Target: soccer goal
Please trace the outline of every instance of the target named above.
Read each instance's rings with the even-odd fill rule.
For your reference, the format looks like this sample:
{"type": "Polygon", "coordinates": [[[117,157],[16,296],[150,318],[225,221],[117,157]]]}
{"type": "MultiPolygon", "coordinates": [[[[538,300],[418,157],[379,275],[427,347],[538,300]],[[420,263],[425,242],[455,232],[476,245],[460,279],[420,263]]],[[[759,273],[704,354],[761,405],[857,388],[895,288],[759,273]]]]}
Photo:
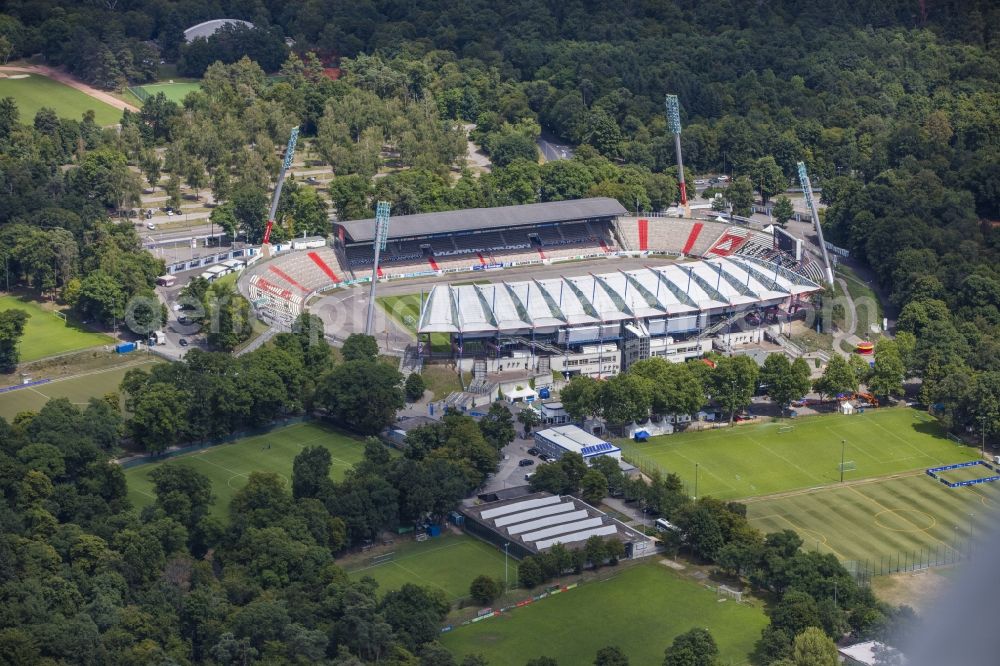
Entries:
{"type": "Polygon", "coordinates": [[[387,563],[393,560],[395,555],[394,551],[373,556],[371,559],[372,566],[376,566],[382,564],[387,563]]]}
{"type": "Polygon", "coordinates": [[[846,461],[842,463],[838,463],[838,471],[842,472],[855,471],[857,470],[855,461],[846,461]]]}
{"type": "Polygon", "coordinates": [[[717,597],[721,600],[728,598],[734,599],[736,601],[742,603],[743,599],[743,592],[736,590],[725,585],[720,585],[717,589],[717,597]]]}
{"type": "Polygon", "coordinates": [[[795,428],[795,426],[788,425],[786,426],[780,426],[778,430],[779,434],[792,432],[795,428]]]}
{"type": "Polygon", "coordinates": [[[53,313],[59,318],[65,322],[67,322],[67,317],[65,313],[56,311],[58,312],[53,313]]]}

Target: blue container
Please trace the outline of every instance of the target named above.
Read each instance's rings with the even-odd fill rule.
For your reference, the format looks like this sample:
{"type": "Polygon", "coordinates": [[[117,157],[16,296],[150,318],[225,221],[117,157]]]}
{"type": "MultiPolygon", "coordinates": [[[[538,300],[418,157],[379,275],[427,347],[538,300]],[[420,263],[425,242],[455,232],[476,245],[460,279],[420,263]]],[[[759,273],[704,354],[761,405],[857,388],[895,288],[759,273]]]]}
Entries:
{"type": "Polygon", "coordinates": [[[137,350],[138,346],[136,342],[127,342],[116,345],[115,349],[116,353],[124,354],[125,353],[129,353],[137,350]]]}
{"type": "Polygon", "coordinates": [[[538,392],[538,394],[539,398],[544,399],[548,399],[550,396],[550,392],[549,388],[545,387],[546,388],[541,388],[538,392]]]}
{"type": "Polygon", "coordinates": [[[433,524],[428,526],[427,532],[430,537],[436,537],[440,536],[441,532],[441,526],[439,525],[433,524]]]}

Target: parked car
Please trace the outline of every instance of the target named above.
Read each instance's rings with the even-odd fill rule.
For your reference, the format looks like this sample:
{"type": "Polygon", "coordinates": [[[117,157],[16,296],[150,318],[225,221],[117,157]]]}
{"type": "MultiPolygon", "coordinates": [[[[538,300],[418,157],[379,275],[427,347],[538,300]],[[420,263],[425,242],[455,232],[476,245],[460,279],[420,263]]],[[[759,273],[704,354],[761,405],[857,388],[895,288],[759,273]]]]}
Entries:
{"type": "Polygon", "coordinates": [[[155,230],[156,228],[155,224],[154,224],[150,222],[146,224],[146,228],[150,230],[155,230]]]}
{"type": "Polygon", "coordinates": [[[530,459],[524,458],[526,459],[521,459],[518,464],[521,467],[525,467],[530,466],[534,464],[534,461],[530,459]]]}
{"type": "Polygon", "coordinates": [[[182,347],[186,347],[190,344],[189,343],[186,338],[183,338],[179,339],[178,344],[182,347]]]}
{"type": "Polygon", "coordinates": [[[306,178],[306,181],[310,184],[316,184],[320,181],[314,176],[310,176],[306,178]]]}
{"type": "Polygon", "coordinates": [[[536,447],[532,447],[527,450],[528,455],[537,456],[539,455],[539,451],[536,447]]]}

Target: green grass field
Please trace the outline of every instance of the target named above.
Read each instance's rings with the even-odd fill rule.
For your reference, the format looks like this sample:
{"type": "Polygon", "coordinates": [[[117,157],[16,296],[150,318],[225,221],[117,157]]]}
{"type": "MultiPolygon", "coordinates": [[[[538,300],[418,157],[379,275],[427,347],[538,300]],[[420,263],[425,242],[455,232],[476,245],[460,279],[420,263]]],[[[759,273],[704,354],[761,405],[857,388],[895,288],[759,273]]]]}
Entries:
{"type": "MultiPolygon", "coordinates": [[[[150,96],[163,92],[169,101],[173,101],[180,104],[188,93],[201,88],[201,84],[197,82],[177,82],[173,83],[167,83],[149,84],[135,87],[147,92],[150,96]]],[[[141,103],[142,99],[135,98],[141,103]]]]}
{"type": "Polygon", "coordinates": [[[12,295],[0,296],[0,310],[20,309],[31,315],[26,323],[24,334],[19,344],[20,362],[27,362],[67,352],[111,343],[113,339],[107,335],[93,332],[66,322],[50,311],[43,309],[37,302],[12,295]]]}
{"type": "Polygon", "coordinates": [[[212,481],[216,500],[211,513],[222,519],[228,518],[228,506],[235,492],[244,486],[251,472],[274,472],[285,478],[289,487],[294,457],[306,446],[323,446],[330,451],[333,462],[331,473],[334,480],[343,478],[346,471],[363,457],[363,443],[322,424],[314,423],[300,423],[259,435],[245,438],[232,443],[207,448],[162,462],[137,466],[126,471],[130,501],[139,509],[154,501],[153,485],[147,475],[157,467],[166,464],[189,465],[205,475],[212,481]]]}
{"type": "Polygon", "coordinates": [[[911,476],[823,489],[779,498],[748,502],[748,515],[752,525],[766,532],[794,529],[804,540],[804,548],[833,553],[843,560],[871,559],[922,550],[940,553],[942,557],[952,557],[964,550],[971,524],[973,533],[981,533],[996,522],[995,508],[1000,502],[1000,486],[994,483],[951,489],[921,472],[911,476]]]}
{"type": "MultiPolygon", "coordinates": [[[[354,580],[368,575],[379,583],[381,593],[396,589],[409,582],[438,588],[444,591],[452,601],[468,596],[470,583],[479,575],[486,574],[500,581],[504,581],[504,556],[503,552],[471,536],[450,534],[446,532],[442,536],[421,542],[413,541],[411,535],[388,549],[394,553],[393,559],[381,564],[361,563],[355,568],[349,568],[349,575],[354,580]]],[[[508,578],[512,586],[517,584],[517,560],[512,557],[508,561],[508,578]]]]}
{"type": "Polygon", "coordinates": [[[975,459],[977,451],[947,439],[937,422],[927,414],[912,409],[882,409],[849,416],[833,414],[708,431],[653,437],[648,443],[620,442],[625,454],[643,464],[651,464],[679,475],[693,495],[697,463],[697,495],[729,499],[764,495],[831,484],[840,481],[841,442],[846,440],[845,461],[854,463],[856,470],[844,472],[845,480],[866,478],[975,459]],[[791,431],[779,432],[790,425],[791,431]]]}
{"type": "Polygon", "coordinates": [[[720,648],[720,664],[747,664],[749,654],[767,620],[761,609],[744,606],[731,601],[719,602],[715,593],[688,579],[684,579],[660,564],[651,562],[625,571],[611,580],[585,584],[574,590],[472,625],[459,627],[441,637],[442,643],[458,656],[481,653],[491,666],[520,666],[530,659],[545,655],[556,659],[559,664],[591,664],[597,651],[606,645],[618,645],[628,656],[632,664],[658,664],[662,662],[664,651],[676,635],[698,626],[709,629],[720,648]]]}
{"type": "Polygon", "coordinates": [[[118,391],[124,375],[133,368],[141,368],[148,371],[151,365],[161,362],[159,358],[142,355],[127,363],[107,369],[91,371],[37,386],[23,388],[0,394],[0,415],[9,421],[22,411],[39,411],[49,399],[64,397],[76,404],[83,405],[92,397],[100,397],[107,393],[118,391]]]}
{"type": "MultiPolygon", "coordinates": [[[[377,301],[390,317],[415,334],[420,314],[420,294],[405,294],[407,295],[378,297],[377,301]]],[[[431,333],[431,346],[433,352],[448,352],[450,348],[450,339],[447,333],[431,333]]]]}
{"type": "Polygon", "coordinates": [[[20,114],[20,123],[31,125],[38,110],[43,107],[53,108],[59,116],[79,120],[87,110],[94,110],[96,123],[103,126],[113,125],[121,121],[122,112],[77,90],[55,80],[35,74],[31,74],[24,78],[0,78],[0,98],[9,96],[15,98],[20,114]]]}

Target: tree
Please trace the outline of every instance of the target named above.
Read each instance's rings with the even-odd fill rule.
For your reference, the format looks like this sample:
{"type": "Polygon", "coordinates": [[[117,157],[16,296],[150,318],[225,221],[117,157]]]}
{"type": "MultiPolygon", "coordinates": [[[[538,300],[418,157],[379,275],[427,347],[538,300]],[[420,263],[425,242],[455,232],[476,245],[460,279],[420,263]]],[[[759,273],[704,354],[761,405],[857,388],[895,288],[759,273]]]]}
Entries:
{"type": "Polygon", "coordinates": [[[469,594],[476,603],[485,606],[492,604],[494,600],[498,598],[503,591],[503,584],[499,581],[486,575],[479,575],[471,582],[469,594]]]}
{"type": "Polygon", "coordinates": [[[810,379],[810,371],[807,363],[802,359],[795,359],[803,362],[797,365],[790,363],[785,355],[781,353],[775,353],[768,356],[760,372],[760,381],[762,385],[767,385],[767,392],[778,406],[784,408],[793,400],[800,398],[808,392],[811,386],[810,379]]]}
{"type": "Polygon", "coordinates": [[[292,494],[295,499],[310,498],[325,499],[333,491],[333,484],[330,478],[330,472],[332,461],[330,450],[322,446],[312,446],[305,448],[295,456],[293,463],[292,480],[292,494]]]}
{"type": "Polygon", "coordinates": [[[771,213],[774,223],[785,229],[788,220],[794,216],[794,209],[791,201],[786,195],[781,195],[776,199],[772,208],[771,213]]]}
{"type": "Polygon", "coordinates": [[[19,361],[19,351],[18,346],[24,330],[29,315],[24,311],[19,309],[0,310],[0,371],[7,373],[13,372],[19,361]]]}
{"type": "Polygon", "coordinates": [[[813,388],[819,393],[830,397],[845,393],[852,393],[858,390],[858,379],[846,360],[838,354],[834,354],[831,358],[823,372],[822,376],[813,382],[813,388]]]}
{"type": "Polygon", "coordinates": [[[878,396],[903,395],[903,381],[905,374],[905,369],[895,342],[889,339],[882,339],[876,343],[874,354],[875,365],[867,384],[870,391],[878,396]]]}
{"type": "Polygon", "coordinates": [[[235,239],[238,233],[239,223],[235,215],[233,204],[227,201],[213,208],[210,214],[210,220],[212,224],[221,227],[230,238],[235,239]]]}
{"type": "Polygon", "coordinates": [[[164,188],[168,197],[166,202],[169,207],[179,210],[182,204],[181,191],[181,181],[177,173],[171,173],[164,188]]]}
{"type": "Polygon", "coordinates": [[[700,628],[693,628],[687,632],[677,636],[665,651],[664,666],[715,666],[718,662],[719,651],[714,639],[706,629],[700,628]]]}
{"type": "Polygon", "coordinates": [[[180,441],[187,422],[187,407],[189,396],[186,392],[170,384],[158,382],[150,385],[133,400],[131,417],[129,421],[129,427],[132,437],[149,453],[159,453],[180,441]]]}
{"type": "Polygon", "coordinates": [[[345,361],[375,361],[380,353],[376,339],[372,336],[354,333],[347,337],[341,349],[342,355],[345,361]]]}
{"type": "Polygon", "coordinates": [[[519,423],[523,426],[524,437],[527,438],[531,435],[532,428],[540,423],[541,419],[538,413],[533,408],[524,408],[519,411],[517,419],[519,423]]]}
{"type": "Polygon", "coordinates": [[[231,190],[231,180],[228,167],[220,164],[216,167],[212,173],[212,182],[211,184],[213,195],[216,205],[228,200],[231,190]]]}
{"type": "Polygon", "coordinates": [[[639,420],[648,416],[652,398],[652,383],[637,374],[625,373],[616,375],[601,383],[599,399],[603,416],[611,423],[618,424],[624,424],[639,420]]]}
{"type": "Polygon", "coordinates": [[[360,360],[351,360],[336,366],[320,383],[317,389],[317,401],[336,419],[351,429],[362,434],[376,434],[393,422],[397,410],[405,406],[402,388],[402,376],[398,371],[384,363],[360,360]]]}
{"type": "Polygon", "coordinates": [[[159,182],[162,165],[159,155],[153,150],[143,151],[138,165],[150,186],[151,190],[155,192],[155,189],[159,182]]]}
{"type": "Polygon", "coordinates": [[[200,195],[200,190],[206,186],[208,182],[204,161],[198,158],[191,158],[185,165],[184,178],[190,188],[194,190],[196,200],[200,195]]]}
{"type": "Polygon", "coordinates": [[[491,405],[487,414],[480,419],[479,428],[483,436],[495,449],[500,450],[512,442],[517,434],[513,424],[513,418],[508,408],[501,403],[496,402],[491,405]]]}
{"type": "Polygon", "coordinates": [[[769,198],[784,191],[788,185],[781,168],[772,156],[765,156],[755,161],[750,171],[750,178],[754,187],[761,195],[762,204],[766,205],[769,198]]]}
{"type": "Polygon", "coordinates": [[[258,243],[262,242],[266,221],[268,200],[265,192],[256,185],[248,183],[240,183],[233,190],[230,201],[233,205],[233,214],[241,228],[244,232],[248,243],[258,243]]]}
{"type": "Polygon", "coordinates": [[[206,515],[215,498],[210,479],[189,466],[168,463],[156,468],[148,476],[153,482],[157,506],[164,510],[166,515],[176,520],[189,529],[193,529],[198,522],[206,515]]]}
{"type": "Polygon", "coordinates": [[[407,402],[415,402],[422,399],[427,387],[422,375],[414,372],[409,375],[406,380],[404,386],[404,391],[407,402]]]}
{"type": "Polygon", "coordinates": [[[651,410],[656,415],[690,414],[695,413],[705,403],[705,389],[700,379],[692,370],[689,364],[672,363],[662,358],[656,357],[635,362],[629,369],[629,374],[635,374],[649,380],[651,391],[651,410]]]}
{"type": "Polygon", "coordinates": [[[363,218],[372,214],[369,206],[369,199],[372,194],[372,187],[370,179],[359,174],[343,175],[338,175],[330,182],[329,189],[330,195],[339,220],[344,221],[363,218]]]}
{"type": "Polygon", "coordinates": [[[749,217],[752,213],[752,207],[754,200],[753,194],[754,190],[750,180],[746,177],[740,177],[735,179],[727,189],[725,195],[731,206],[734,214],[743,217],[749,217]]]}
{"type": "Polygon", "coordinates": [[[715,368],[711,375],[712,385],[711,394],[724,410],[729,412],[731,424],[737,411],[750,404],[756,388],[759,368],[750,356],[741,356],[725,357],[718,360],[715,368]]]}
{"type": "Polygon", "coordinates": [[[598,651],[595,658],[594,666],[629,666],[629,660],[622,650],[616,646],[607,646],[598,651]]]}
{"type": "Polygon", "coordinates": [[[833,640],[820,629],[815,627],[809,627],[796,636],[793,643],[791,661],[794,666],[836,666],[839,662],[837,648],[833,640]]]}
{"type": "Polygon", "coordinates": [[[607,481],[602,473],[594,469],[589,469],[584,475],[580,481],[581,493],[585,501],[592,505],[598,505],[608,493],[608,486],[607,481]]]}
{"type": "Polygon", "coordinates": [[[563,405],[569,415],[576,420],[583,420],[597,413],[600,408],[600,384],[593,378],[583,375],[579,375],[572,378],[567,385],[562,388],[560,395],[563,405]]]}

